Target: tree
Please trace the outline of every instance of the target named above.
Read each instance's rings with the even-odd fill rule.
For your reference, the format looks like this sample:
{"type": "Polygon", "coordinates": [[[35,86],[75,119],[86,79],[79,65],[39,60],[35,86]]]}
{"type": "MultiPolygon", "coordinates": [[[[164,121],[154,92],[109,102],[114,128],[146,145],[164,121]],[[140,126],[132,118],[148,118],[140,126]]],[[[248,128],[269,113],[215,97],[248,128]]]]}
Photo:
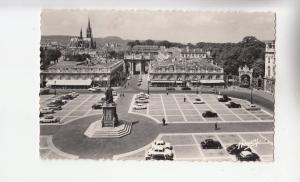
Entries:
{"type": "Polygon", "coordinates": [[[265,62],[264,60],[260,58],[261,59],[257,59],[254,63],[252,67],[253,69],[253,77],[259,77],[259,76],[263,77],[265,74],[265,62]]]}

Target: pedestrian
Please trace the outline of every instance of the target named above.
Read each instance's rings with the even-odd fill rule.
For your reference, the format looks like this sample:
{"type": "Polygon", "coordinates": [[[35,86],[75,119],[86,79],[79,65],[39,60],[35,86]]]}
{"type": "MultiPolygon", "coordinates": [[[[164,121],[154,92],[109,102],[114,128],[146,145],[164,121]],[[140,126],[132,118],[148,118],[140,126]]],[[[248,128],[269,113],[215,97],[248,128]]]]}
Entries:
{"type": "Polygon", "coordinates": [[[213,125],[215,126],[215,130],[218,130],[218,127],[217,122],[213,125]]]}
{"type": "Polygon", "coordinates": [[[166,91],[167,96],[168,95],[168,91],[166,91]]]}
{"type": "Polygon", "coordinates": [[[184,96],[184,102],[186,102],[186,98],[184,96]]]}
{"type": "Polygon", "coordinates": [[[164,127],[166,124],[166,122],[165,118],[162,118],[162,123],[164,127]]]}

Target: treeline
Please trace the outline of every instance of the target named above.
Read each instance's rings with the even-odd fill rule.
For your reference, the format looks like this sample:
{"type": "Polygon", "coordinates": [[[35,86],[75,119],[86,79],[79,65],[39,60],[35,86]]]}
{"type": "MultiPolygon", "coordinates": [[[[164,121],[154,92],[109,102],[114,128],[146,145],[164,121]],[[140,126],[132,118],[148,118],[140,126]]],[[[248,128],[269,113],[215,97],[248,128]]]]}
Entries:
{"type": "Polygon", "coordinates": [[[60,56],[61,58],[61,52],[59,50],[55,49],[49,49],[41,47],[40,48],[40,61],[41,69],[46,69],[51,63],[51,61],[57,61],[60,56]]]}
{"type": "Polygon", "coordinates": [[[238,75],[238,68],[246,65],[254,70],[253,76],[258,77],[259,75],[264,76],[265,64],[264,65],[265,44],[252,36],[247,36],[241,41],[237,43],[214,43],[200,42],[195,44],[187,43],[189,44],[184,44],[173,42],[165,41],[157,41],[149,40],[141,41],[137,40],[128,42],[128,46],[132,47],[135,45],[151,45],[164,46],[168,48],[171,47],[176,47],[183,48],[187,46],[191,48],[200,48],[204,50],[211,50],[211,55],[214,59],[216,63],[223,66],[225,74],[238,75]]]}
{"type": "Polygon", "coordinates": [[[185,44],[174,42],[170,42],[165,40],[161,41],[156,41],[149,39],[148,40],[142,41],[137,40],[128,42],[127,45],[131,47],[131,48],[136,45],[150,45],[165,46],[167,48],[173,47],[177,47],[182,48],[186,46],[185,44]]]}

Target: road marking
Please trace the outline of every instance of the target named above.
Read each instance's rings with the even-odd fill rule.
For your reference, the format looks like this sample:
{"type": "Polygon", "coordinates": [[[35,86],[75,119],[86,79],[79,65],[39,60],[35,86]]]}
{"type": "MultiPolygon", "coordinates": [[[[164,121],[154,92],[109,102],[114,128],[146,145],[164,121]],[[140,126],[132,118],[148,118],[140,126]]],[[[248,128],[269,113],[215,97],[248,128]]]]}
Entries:
{"type": "MultiPolygon", "coordinates": [[[[193,107],[194,107],[194,111],[195,109],[203,120],[204,121],[206,121],[204,117],[203,117],[201,112],[200,114],[200,112],[197,108],[191,101],[190,97],[188,97],[189,101],[191,102],[193,107]]],[[[199,98],[201,99],[200,96],[199,98]]],[[[193,115],[188,115],[191,116],[193,115]]],[[[187,96],[187,95],[186,94],[186,96],[187,96]]]]}
{"type": "Polygon", "coordinates": [[[272,145],[273,145],[273,142],[272,142],[268,139],[265,137],[261,135],[263,134],[259,134],[259,136],[266,140],[267,142],[268,143],[272,145]]]}
{"type": "Polygon", "coordinates": [[[76,110],[84,103],[94,95],[91,95],[87,97],[82,103],[75,107],[62,118],[60,119],[62,120],[70,115],[70,114],[76,110]]]}
{"type": "MultiPolygon", "coordinates": [[[[213,111],[217,113],[210,105],[210,103],[209,105],[206,99],[202,99],[205,100],[207,106],[213,111]]],[[[223,122],[225,121],[220,115],[219,113],[218,116],[223,122]]],[[[199,95],[198,97],[200,98],[199,95]]],[[[205,121],[207,121],[206,119],[205,121]]],[[[209,94],[209,96],[210,96],[210,95],[209,94]]]]}
{"type": "Polygon", "coordinates": [[[195,135],[192,135],[192,137],[196,145],[197,149],[198,149],[200,154],[204,161],[207,161],[205,156],[202,151],[202,150],[195,137],[195,135]]]}
{"type": "Polygon", "coordinates": [[[160,95],[161,101],[163,108],[164,116],[166,121],[167,121],[167,117],[164,104],[163,99],[161,93],[160,95]]]}
{"type": "Polygon", "coordinates": [[[176,104],[179,109],[180,112],[183,117],[185,122],[188,122],[183,112],[181,107],[178,102],[174,94],[172,94],[173,99],[175,100],[176,104]]]}
{"type": "Polygon", "coordinates": [[[55,147],[55,145],[54,145],[52,140],[53,136],[47,136],[47,143],[49,147],[50,150],[55,153],[59,155],[64,158],[73,159],[78,159],[79,157],[75,155],[69,154],[62,151],[55,147]]]}

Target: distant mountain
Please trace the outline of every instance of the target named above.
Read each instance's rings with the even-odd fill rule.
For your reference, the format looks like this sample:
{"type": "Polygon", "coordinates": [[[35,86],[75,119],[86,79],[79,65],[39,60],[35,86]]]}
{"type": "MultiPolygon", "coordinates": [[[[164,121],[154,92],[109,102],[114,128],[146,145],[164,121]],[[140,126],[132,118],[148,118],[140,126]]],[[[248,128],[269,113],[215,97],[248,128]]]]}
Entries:
{"type": "MultiPolygon", "coordinates": [[[[59,43],[64,45],[68,45],[70,41],[70,38],[75,36],[63,35],[49,35],[45,36],[41,36],[41,43],[55,42],[55,41],[59,43]]],[[[131,40],[125,40],[117,36],[107,36],[109,37],[99,38],[94,38],[94,39],[96,42],[97,46],[102,46],[106,44],[107,43],[116,43],[122,45],[120,46],[125,46],[131,40]]]]}

